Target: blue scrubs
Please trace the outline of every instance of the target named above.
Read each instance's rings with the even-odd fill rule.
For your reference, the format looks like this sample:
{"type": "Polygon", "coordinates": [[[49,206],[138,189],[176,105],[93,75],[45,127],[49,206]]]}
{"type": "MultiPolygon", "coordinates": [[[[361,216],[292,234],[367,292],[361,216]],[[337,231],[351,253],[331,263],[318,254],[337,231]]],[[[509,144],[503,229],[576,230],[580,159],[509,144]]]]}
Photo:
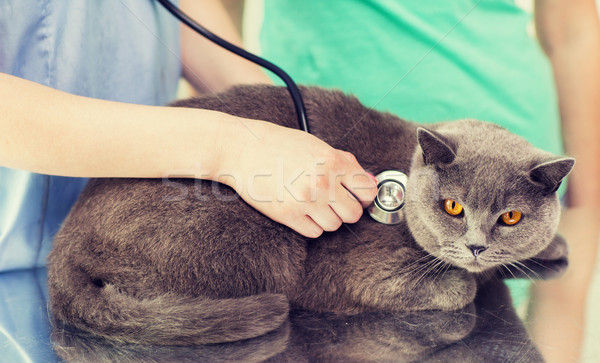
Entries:
{"type": "MultiPolygon", "coordinates": [[[[102,99],[149,105],[164,105],[174,98],[180,73],[178,22],[152,0],[104,0],[100,1],[78,0],[0,0],[0,71],[74,94],[102,99]]],[[[86,183],[86,179],[48,176],[0,167],[0,271],[44,266],[53,237],[86,183]]]]}

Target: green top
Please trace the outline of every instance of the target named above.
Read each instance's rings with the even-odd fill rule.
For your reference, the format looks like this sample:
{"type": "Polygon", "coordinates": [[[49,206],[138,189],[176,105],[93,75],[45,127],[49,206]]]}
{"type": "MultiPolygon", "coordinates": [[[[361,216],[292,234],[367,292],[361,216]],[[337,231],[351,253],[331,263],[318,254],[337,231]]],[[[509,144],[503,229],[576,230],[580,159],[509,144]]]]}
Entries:
{"type": "Polygon", "coordinates": [[[288,72],[297,83],[337,88],[356,95],[363,103],[378,110],[389,111],[407,119],[424,123],[465,118],[473,118],[495,122],[524,137],[536,146],[558,154],[562,153],[559,116],[551,68],[533,33],[532,15],[508,0],[399,1],[379,0],[322,1],[318,0],[265,0],[264,22],[261,32],[261,48],[264,56],[288,72]]]}
{"type": "MultiPolygon", "coordinates": [[[[367,0],[326,1],[318,0],[265,0],[264,22],[261,31],[262,56],[285,69],[297,83],[337,88],[356,95],[366,105],[379,110],[392,112],[406,119],[425,123],[465,118],[473,118],[494,122],[523,137],[539,148],[558,154],[562,153],[559,113],[551,67],[535,38],[532,14],[517,6],[514,0],[486,0],[419,1],[367,0]]],[[[521,304],[526,296],[527,283],[512,281],[511,286],[516,305],[521,304]]]]}

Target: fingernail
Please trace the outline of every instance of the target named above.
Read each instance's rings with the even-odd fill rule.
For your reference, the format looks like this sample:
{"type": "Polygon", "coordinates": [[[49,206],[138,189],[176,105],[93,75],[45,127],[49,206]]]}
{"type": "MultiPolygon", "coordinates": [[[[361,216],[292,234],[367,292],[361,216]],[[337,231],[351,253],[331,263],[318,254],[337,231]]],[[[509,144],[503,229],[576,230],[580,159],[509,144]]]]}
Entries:
{"type": "Polygon", "coordinates": [[[368,172],[365,173],[371,178],[371,179],[376,185],[378,182],[377,178],[373,175],[368,172]]]}

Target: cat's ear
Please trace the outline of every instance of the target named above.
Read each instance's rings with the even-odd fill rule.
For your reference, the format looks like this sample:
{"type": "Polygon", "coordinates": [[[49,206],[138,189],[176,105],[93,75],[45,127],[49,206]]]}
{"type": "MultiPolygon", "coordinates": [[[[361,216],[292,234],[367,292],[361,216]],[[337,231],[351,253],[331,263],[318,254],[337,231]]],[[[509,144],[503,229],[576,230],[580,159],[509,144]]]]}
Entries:
{"type": "Polygon", "coordinates": [[[562,157],[544,162],[534,167],[530,172],[530,178],[535,182],[543,186],[547,193],[552,193],[556,191],[561,184],[563,179],[570,173],[575,163],[575,159],[566,157],[562,157]]]}
{"type": "Polygon", "coordinates": [[[424,162],[429,165],[449,164],[454,161],[456,154],[456,149],[450,141],[438,133],[422,128],[417,128],[417,138],[423,152],[424,162]]]}

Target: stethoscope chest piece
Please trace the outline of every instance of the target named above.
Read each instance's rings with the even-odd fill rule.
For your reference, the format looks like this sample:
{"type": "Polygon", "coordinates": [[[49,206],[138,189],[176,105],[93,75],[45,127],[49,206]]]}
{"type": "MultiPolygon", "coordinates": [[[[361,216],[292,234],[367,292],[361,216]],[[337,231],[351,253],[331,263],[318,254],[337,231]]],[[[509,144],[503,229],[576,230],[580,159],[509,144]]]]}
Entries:
{"type": "Polygon", "coordinates": [[[378,192],[373,203],[369,206],[367,210],[370,216],[377,221],[384,224],[392,225],[400,223],[403,218],[403,209],[406,193],[407,175],[397,170],[388,170],[376,175],[378,192]]]}

